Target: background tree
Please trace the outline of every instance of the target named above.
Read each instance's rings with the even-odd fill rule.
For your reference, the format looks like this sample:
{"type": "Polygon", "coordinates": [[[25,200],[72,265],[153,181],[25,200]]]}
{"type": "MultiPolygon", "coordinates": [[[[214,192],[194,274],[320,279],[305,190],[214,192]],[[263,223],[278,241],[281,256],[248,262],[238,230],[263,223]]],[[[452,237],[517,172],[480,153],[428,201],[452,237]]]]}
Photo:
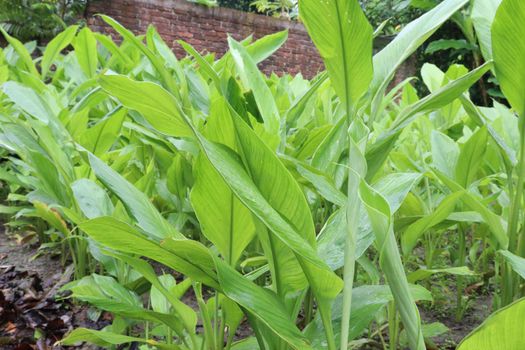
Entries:
{"type": "Polygon", "coordinates": [[[0,0],[0,24],[7,32],[23,41],[34,40],[45,41],[51,38],[70,24],[83,20],[83,14],[87,4],[88,0],[0,0]]]}

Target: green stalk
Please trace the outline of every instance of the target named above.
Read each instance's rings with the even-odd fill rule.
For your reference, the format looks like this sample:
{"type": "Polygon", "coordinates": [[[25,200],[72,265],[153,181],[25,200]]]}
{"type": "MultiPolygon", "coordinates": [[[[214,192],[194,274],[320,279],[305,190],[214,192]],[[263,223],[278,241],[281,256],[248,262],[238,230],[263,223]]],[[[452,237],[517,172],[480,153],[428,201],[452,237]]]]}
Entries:
{"type": "Polygon", "coordinates": [[[305,297],[304,308],[305,315],[304,320],[304,324],[305,326],[310,323],[310,322],[313,318],[313,303],[314,301],[313,294],[310,288],[309,288],[307,292],[305,297]]]}
{"type": "Polygon", "coordinates": [[[328,346],[328,350],[336,350],[335,337],[333,332],[331,314],[331,303],[323,302],[319,301],[319,310],[322,321],[325,331],[328,346]]]}
{"type": "MultiPolygon", "coordinates": [[[[525,179],[525,122],[520,119],[520,152],[517,170],[518,177],[514,193],[511,193],[512,199],[509,215],[508,229],[509,245],[509,250],[514,253],[520,253],[523,244],[523,249],[525,252],[525,245],[522,238],[520,244],[520,252],[517,251],[518,246],[519,232],[518,228],[522,209],[521,206],[521,202],[523,194],[523,187],[525,179]]],[[[502,306],[505,306],[511,303],[517,291],[516,289],[518,284],[517,276],[513,271],[511,267],[506,263],[503,270],[504,272],[504,278],[502,288],[502,306]]],[[[512,182],[513,178],[508,180],[512,182]]]]}
{"type": "Polygon", "coordinates": [[[214,322],[215,330],[214,328],[216,343],[216,349],[222,350],[224,346],[224,328],[221,326],[223,325],[222,320],[220,316],[219,303],[219,296],[218,292],[216,292],[215,297],[215,305],[214,322]]]}
{"type": "MultiPolygon", "coordinates": [[[[345,250],[344,255],[345,259],[344,266],[344,278],[343,301],[343,310],[341,328],[341,335],[340,350],[347,349],[348,345],[349,331],[351,311],[352,294],[355,271],[355,258],[356,242],[355,221],[348,220],[348,233],[345,244],[345,250]]],[[[347,211],[347,217],[354,216],[350,205],[347,211]]]]}
{"type": "Polygon", "coordinates": [[[349,129],[349,163],[347,195],[348,200],[346,209],[347,229],[347,234],[345,242],[344,265],[344,272],[343,305],[341,327],[340,350],[347,349],[348,344],[352,297],[353,284],[355,273],[355,269],[357,234],[361,204],[359,197],[359,186],[362,178],[366,176],[367,168],[366,158],[364,157],[369,131],[360,119],[354,119],[349,129]]]}
{"type": "Polygon", "coordinates": [[[196,297],[200,311],[203,324],[206,346],[207,350],[215,350],[216,348],[214,334],[211,319],[209,315],[208,309],[202,295],[202,285],[199,283],[195,283],[193,287],[196,297]]]}
{"type": "Polygon", "coordinates": [[[398,349],[397,348],[399,329],[399,320],[398,320],[396,307],[394,301],[390,301],[388,305],[388,315],[389,323],[388,321],[389,329],[389,348],[392,350],[398,349]]]}
{"type": "MultiPolygon", "coordinates": [[[[460,321],[463,316],[463,296],[464,280],[463,276],[457,276],[456,291],[457,295],[456,296],[457,301],[456,310],[456,321],[460,321]]],[[[458,255],[457,266],[463,266],[466,256],[465,249],[466,251],[466,237],[463,225],[458,225],[459,240],[458,249],[459,250],[458,255]]]]}

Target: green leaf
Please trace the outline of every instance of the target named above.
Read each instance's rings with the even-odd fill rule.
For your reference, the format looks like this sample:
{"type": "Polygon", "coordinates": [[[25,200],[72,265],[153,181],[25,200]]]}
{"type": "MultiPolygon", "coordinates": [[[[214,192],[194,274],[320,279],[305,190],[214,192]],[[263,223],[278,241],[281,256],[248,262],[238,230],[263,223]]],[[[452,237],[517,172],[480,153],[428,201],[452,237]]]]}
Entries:
{"type": "Polygon", "coordinates": [[[217,258],[215,258],[219,282],[223,288],[224,293],[230,298],[254,315],[280,337],[294,348],[299,350],[306,349],[311,349],[306,339],[286,313],[286,308],[283,303],[279,300],[275,294],[258,286],[241,275],[221,260],[217,258]]]}
{"type": "Polygon", "coordinates": [[[494,20],[492,28],[492,39],[494,62],[496,76],[503,92],[513,108],[521,117],[525,117],[525,42],[523,39],[523,33],[525,33],[525,2],[518,0],[504,0],[499,7],[494,20]]]}
{"type": "Polygon", "coordinates": [[[494,313],[485,320],[483,324],[462,340],[457,349],[460,350],[492,350],[496,349],[515,350],[521,350],[525,341],[525,299],[521,299],[501,309],[494,313]]]}
{"type": "Polygon", "coordinates": [[[440,39],[430,43],[425,50],[425,54],[432,54],[438,51],[449,50],[449,49],[460,50],[462,49],[472,51],[476,49],[476,46],[469,43],[464,39],[440,39]]]}
{"type": "Polygon", "coordinates": [[[381,267],[384,272],[395,299],[396,305],[408,335],[410,347],[414,350],[421,350],[425,349],[421,326],[421,323],[418,310],[410,294],[409,286],[397,245],[396,239],[393,230],[392,218],[388,202],[377,192],[368,186],[363,179],[360,185],[359,194],[367,211],[376,239],[376,245],[379,252],[379,262],[381,267]]]}
{"type": "Polygon", "coordinates": [[[524,279],[525,279],[525,258],[516,255],[507,250],[500,250],[497,252],[505,258],[505,259],[510,265],[514,271],[518,274],[524,279]]]}
{"type": "Polygon", "coordinates": [[[247,46],[246,50],[250,55],[255,63],[258,64],[263,61],[270,56],[275,52],[285,43],[288,38],[288,29],[268,35],[266,35],[247,46]]]}
{"type": "Polygon", "coordinates": [[[101,160],[88,152],[89,162],[93,171],[99,180],[122,201],[127,210],[137,222],[139,226],[151,236],[160,239],[171,236],[180,238],[183,237],[158,211],[152,204],[147,196],[130,183],[122,176],[107,165],[101,160]]]}
{"type": "Polygon", "coordinates": [[[402,130],[412,122],[421,113],[425,113],[439,109],[449,104],[460,97],[490,69],[492,65],[490,61],[466,74],[460,78],[456,79],[427,96],[403,109],[398,115],[387,131],[383,132],[378,138],[367,150],[366,156],[368,163],[368,169],[367,178],[372,179],[381,168],[398,138],[402,130]]]}
{"type": "Polygon", "coordinates": [[[256,64],[249,54],[244,46],[229,36],[228,41],[231,54],[236,64],[237,69],[244,86],[252,90],[256,103],[263,119],[266,131],[271,135],[278,135],[280,127],[280,115],[272,93],[265,81],[256,64]]]}
{"type": "Polygon", "coordinates": [[[471,17],[481,51],[482,54],[486,61],[493,59],[492,48],[492,43],[491,28],[497,10],[502,0],[474,0],[472,6],[471,17]]]}
{"type": "Polygon", "coordinates": [[[118,138],[124,121],[128,112],[125,108],[117,108],[110,112],[103,118],[94,125],[82,133],[79,138],[79,142],[82,146],[95,155],[100,157],[109,151],[118,138]]]}
{"type": "Polygon", "coordinates": [[[75,48],[75,52],[78,62],[84,73],[88,79],[94,77],[96,74],[98,63],[97,42],[95,37],[92,32],[88,27],[84,27],[79,33],[73,42],[73,47],[75,48]]]}
{"type": "Polygon", "coordinates": [[[368,22],[357,0],[328,0],[324,1],[312,0],[303,0],[298,3],[301,17],[324,62],[333,86],[345,107],[349,119],[351,108],[355,107],[362,96],[367,91],[373,75],[372,58],[372,27],[368,22]]]}
{"type": "Polygon", "coordinates": [[[144,256],[159,262],[197,281],[204,283],[217,290],[221,290],[220,286],[217,284],[215,275],[209,266],[210,256],[205,261],[202,257],[202,251],[207,249],[197,242],[186,240],[174,240],[173,245],[180,248],[179,250],[182,254],[173,253],[174,249],[168,249],[157,243],[148,239],[134,228],[126,223],[110,217],[100,217],[79,224],[79,228],[85,232],[93,239],[103,246],[120,252],[144,256]]]}
{"type": "Polygon", "coordinates": [[[258,349],[258,343],[256,338],[254,337],[249,337],[234,343],[233,344],[231,348],[233,350],[249,350],[258,349]]]}
{"type": "Polygon", "coordinates": [[[434,169],[436,175],[451,191],[456,192],[463,191],[463,194],[460,198],[463,203],[472,210],[480,214],[485,222],[489,227],[493,239],[493,243],[503,249],[508,248],[508,237],[501,217],[492,212],[482,201],[480,197],[471,193],[454,181],[449,178],[438,170],[434,169]]]}
{"type": "Polygon", "coordinates": [[[177,86],[173,77],[167,69],[165,68],[164,63],[155,53],[143,44],[132,32],[128,30],[118,22],[112,18],[108,16],[104,15],[100,15],[103,20],[107,23],[118,33],[127,41],[129,42],[136,48],[146,56],[153,66],[157,71],[161,77],[165,88],[173,94],[177,95],[179,90],[177,86]]]}
{"type": "Polygon", "coordinates": [[[140,338],[123,335],[105,331],[100,331],[83,328],[77,328],[67,335],[65,338],[58,342],[58,344],[69,346],[72,346],[83,341],[104,347],[109,347],[112,345],[117,345],[136,342],[143,343],[156,347],[162,350],[180,350],[180,347],[176,345],[170,345],[158,343],[157,341],[150,339],[140,338]]]}
{"type": "Polygon", "coordinates": [[[383,94],[398,67],[450,17],[458,10],[466,4],[469,0],[445,0],[429,11],[417,19],[406,25],[393,41],[388,44],[385,48],[375,55],[373,59],[374,69],[374,75],[371,86],[372,97],[375,105],[379,105],[383,94]]]}
{"type": "Polygon", "coordinates": [[[46,124],[48,124],[50,120],[54,120],[53,111],[42,94],[38,94],[35,90],[14,81],[8,81],[2,85],[2,90],[20,109],[46,124]]]}
{"type": "Polygon", "coordinates": [[[217,88],[220,89],[221,85],[221,81],[217,73],[209,62],[192,46],[184,41],[180,40],[178,42],[183,48],[186,52],[193,56],[198,64],[201,71],[207,74],[209,78],[213,81],[217,88]]]}
{"type": "Polygon", "coordinates": [[[33,169],[40,182],[41,187],[38,189],[43,191],[55,201],[53,204],[59,204],[68,207],[71,199],[68,194],[68,185],[64,186],[64,180],[58,171],[56,164],[51,161],[44,153],[30,151],[30,161],[33,169]]]}
{"type": "Polygon", "coordinates": [[[112,202],[106,192],[98,185],[94,182],[88,179],[80,179],[72,183],[71,187],[77,203],[84,215],[89,219],[91,219],[102,216],[111,216],[114,209],[112,202]]]}
{"type": "Polygon", "coordinates": [[[482,127],[473,134],[463,146],[459,155],[456,168],[455,177],[457,182],[463,187],[468,188],[475,178],[480,167],[484,161],[485,151],[487,148],[488,135],[487,128],[482,127]]]}
{"type": "Polygon", "coordinates": [[[305,164],[298,164],[297,167],[298,172],[315,187],[319,194],[329,201],[340,206],[344,206],[346,203],[346,196],[339,190],[335,186],[332,179],[328,178],[328,176],[320,171],[312,167],[310,167],[305,164]]]}
{"type": "Polygon", "coordinates": [[[15,38],[11,36],[0,26],[0,33],[2,33],[6,40],[13,48],[19,56],[27,71],[28,72],[35,77],[40,79],[40,75],[37,70],[34,64],[30,54],[22,42],[15,38]]]}
{"type": "MultiPolygon", "coordinates": [[[[314,248],[315,244],[315,232],[310,211],[303,193],[293,177],[275,155],[256,135],[238,115],[232,115],[238,139],[242,162],[237,155],[227,148],[199,137],[199,141],[207,157],[236,195],[273,233],[280,242],[295,253],[296,257],[299,262],[318,298],[330,300],[338,294],[341,286],[341,281],[318,256],[314,248]]],[[[287,270],[292,267],[293,259],[288,262],[287,270]]]]}
{"type": "Polygon", "coordinates": [[[93,33],[98,42],[108,50],[112,55],[112,59],[118,56],[118,57],[124,64],[129,65],[133,65],[133,62],[130,57],[128,57],[118,45],[114,42],[110,36],[97,33],[93,33]]]}
{"type": "Polygon", "coordinates": [[[455,171],[460,151],[458,145],[448,136],[436,130],[432,130],[431,135],[431,142],[432,162],[435,168],[442,172],[451,178],[455,178],[455,171]]]}
{"type": "MultiPolygon", "coordinates": [[[[443,324],[439,322],[434,322],[429,324],[422,324],[422,330],[423,334],[426,340],[431,340],[428,338],[432,338],[446,333],[450,331],[448,327],[443,324]]],[[[406,335],[406,331],[402,330],[399,336],[399,341],[402,346],[407,346],[408,342],[406,335]]]]}
{"type": "Polygon", "coordinates": [[[78,27],[77,25],[72,25],[65,30],[59,34],[49,42],[44,52],[41,63],[42,78],[45,79],[49,71],[49,69],[53,63],[57,58],[62,50],[66,48],[73,40],[77,31],[78,27]]]}
{"type": "Polygon", "coordinates": [[[453,212],[457,203],[463,194],[463,190],[449,195],[444,199],[433,212],[410,225],[404,233],[401,240],[402,244],[402,249],[404,254],[409,254],[416,245],[419,238],[429,229],[447,219],[449,215],[453,212]]]}
{"type": "MultiPolygon", "coordinates": [[[[108,254],[124,262],[132,267],[142,275],[147,280],[152,284],[151,294],[159,293],[170,303],[178,317],[180,318],[189,334],[194,333],[197,322],[197,315],[190,307],[183,303],[174,295],[173,291],[167,288],[162,282],[153,269],[150,264],[143,260],[122,254],[112,252],[108,254]]],[[[168,309],[164,312],[167,313],[168,309]]],[[[173,276],[169,275],[167,276],[171,277],[173,276]]]]}
{"type": "Polygon", "coordinates": [[[415,115],[439,109],[451,103],[462,95],[486,73],[489,71],[492,66],[492,62],[487,62],[481,66],[454,80],[445,85],[434,92],[426,96],[420,100],[404,109],[396,119],[391,129],[395,130],[399,130],[410,123],[415,115]]]}
{"type": "MultiPolygon", "coordinates": [[[[201,153],[194,164],[194,171],[195,183],[190,198],[204,235],[214,244],[231,267],[235,265],[243,251],[255,235],[255,224],[251,212],[241,203],[221,176],[205,156],[201,153]]],[[[230,117],[228,108],[223,100],[213,104],[207,121],[205,133],[209,140],[221,143],[231,148],[235,148],[235,131],[230,117]]]]}
{"type": "MultiPolygon", "coordinates": [[[[346,232],[345,210],[339,209],[329,218],[318,237],[318,251],[321,258],[334,270],[341,268],[344,262],[344,248],[347,231],[346,232]]],[[[421,178],[421,174],[411,173],[393,173],[382,178],[373,185],[374,189],[383,195],[388,202],[392,213],[395,213],[399,208],[409,192],[421,178]]],[[[360,257],[374,241],[374,235],[367,216],[363,214],[359,221],[359,227],[357,244],[356,249],[356,258],[360,257]]]]}
{"type": "Polygon", "coordinates": [[[109,311],[116,314],[135,319],[157,322],[163,323],[175,331],[179,330],[181,326],[180,321],[175,316],[156,312],[143,308],[142,303],[138,295],[119,284],[116,280],[111,277],[94,274],[68,284],[62,288],[72,292],[71,296],[81,301],[87,302],[103,310],[109,311]]]}
{"type": "Polygon", "coordinates": [[[438,269],[425,269],[421,268],[413,272],[408,275],[408,281],[411,283],[415,283],[421,280],[427,279],[433,275],[442,273],[463,276],[473,276],[476,274],[466,266],[461,266],[459,267],[454,267],[438,269]]]}
{"type": "MultiPolygon", "coordinates": [[[[384,308],[389,302],[395,299],[388,285],[364,285],[352,289],[352,295],[351,316],[349,326],[349,340],[353,340],[363,333],[363,332],[376,317],[380,310],[384,308]]],[[[304,333],[311,341],[314,349],[327,349],[324,333],[320,317],[316,315],[316,318],[305,328],[304,333]]],[[[430,292],[423,287],[416,285],[409,285],[411,295],[414,300],[421,301],[432,301],[432,296],[430,292]]],[[[342,316],[342,297],[337,297],[332,308],[333,312],[332,321],[336,330],[339,330],[342,316]]],[[[335,333],[336,343],[339,343],[340,333],[335,333]]]]}
{"type": "Polygon", "coordinates": [[[125,106],[130,109],[136,110],[141,113],[144,117],[154,128],[163,133],[170,136],[183,137],[189,137],[193,135],[182,115],[181,110],[175,97],[159,85],[154,83],[134,81],[124,76],[116,75],[107,75],[100,78],[99,82],[103,89],[116,98],[125,106]]]}

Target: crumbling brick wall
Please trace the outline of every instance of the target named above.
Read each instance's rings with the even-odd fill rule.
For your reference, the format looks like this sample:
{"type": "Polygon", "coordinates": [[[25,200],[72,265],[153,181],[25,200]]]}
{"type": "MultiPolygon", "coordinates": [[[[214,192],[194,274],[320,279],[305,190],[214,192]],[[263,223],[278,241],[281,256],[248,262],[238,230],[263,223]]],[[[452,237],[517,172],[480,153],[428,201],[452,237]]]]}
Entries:
{"type": "Polygon", "coordinates": [[[311,41],[304,27],[301,23],[248,13],[226,8],[209,8],[191,3],[185,0],[92,0],[87,10],[88,22],[92,29],[102,32],[111,33],[110,27],[93,14],[101,13],[111,16],[136,34],[144,33],[150,23],[155,26],[165,41],[171,46],[178,57],[183,57],[187,54],[176,41],[180,39],[184,40],[201,52],[214,52],[219,57],[227,51],[227,34],[238,40],[243,39],[250,35],[257,39],[269,34],[288,29],[289,33],[287,42],[272,56],[260,64],[260,69],[267,74],[272,72],[296,74],[300,73],[310,79],[323,69],[323,63],[315,47],[311,41]]]}

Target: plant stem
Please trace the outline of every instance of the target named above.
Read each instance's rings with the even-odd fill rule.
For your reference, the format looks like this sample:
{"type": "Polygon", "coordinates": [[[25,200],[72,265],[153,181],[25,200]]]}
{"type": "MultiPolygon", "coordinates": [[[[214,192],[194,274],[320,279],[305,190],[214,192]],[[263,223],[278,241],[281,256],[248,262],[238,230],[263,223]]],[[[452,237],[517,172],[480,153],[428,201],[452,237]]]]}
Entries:
{"type": "MultiPolygon", "coordinates": [[[[523,193],[523,187],[525,179],[525,122],[520,119],[519,123],[520,129],[520,152],[517,170],[517,181],[514,193],[511,193],[512,199],[509,215],[508,228],[509,246],[509,250],[514,253],[519,253],[517,250],[518,246],[519,232],[519,222],[521,211],[522,211],[521,204],[523,193]]],[[[505,306],[511,303],[514,298],[517,286],[517,276],[513,271],[511,267],[506,263],[503,270],[504,276],[502,291],[502,306],[505,306]]],[[[522,238],[520,245],[525,245],[522,238]]],[[[509,179],[511,182],[513,179],[509,179]]],[[[525,251],[525,246],[523,248],[525,251]]]]}
{"type": "Polygon", "coordinates": [[[397,349],[398,335],[399,330],[398,327],[398,322],[396,306],[394,301],[390,301],[388,305],[389,333],[389,338],[390,350],[395,350],[397,349]]]}
{"type": "Polygon", "coordinates": [[[348,172],[347,202],[346,215],[347,234],[345,242],[344,263],[344,272],[343,305],[341,325],[340,349],[344,350],[348,348],[349,329],[351,314],[351,310],[353,283],[355,272],[357,233],[361,203],[359,196],[359,185],[363,176],[365,176],[367,171],[366,164],[364,157],[368,135],[368,129],[364,130],[358,122],[352,122],[349,131],[349,162],[350,168],[348,172]]]}
{"type": "Polygon", "coordinates": [[[306,294],[304,305],[304,313],[305,311],[304,324],[305,326],[310,323],[313,317],[313,294],[311,289],[308,289],[307,293],[306,294]]]}
{"type": "Polygon", "coordinates": [[[205,347],[209,350],[216,350],[214,334],[212,324],[209,313],[206,303],[203,298],[202,293],[202,285],[199,283],[195,283],[193,287],[199,307],[203,324],[204,332],[204,338],[207,346],[205,347]]]}
{"type": "MultiPolygon", "coordinates": [[[[463,276],[457,276],[456,291],[457,295],[456,316],[456,321],[460,321],[463,316],[463,293],[464,281],[463,276]]],[[[456,266],[460,267],[464,264],[466,256],[465,252],[466,246],[466,237],[464,227],[460,224],[458,227],[459,240],[458,249],[458,257],[456,266]]]]}
{"type": "MultiPolygon", "coordinates": [[[[335,337],[333,332],[331,314],[331,303],[319,301],[319,310],[325,331],[328,346],[328,350],[336,350],[335,337]]],[[[344,350],[348,349],[345,346],[344,350]]]]}

